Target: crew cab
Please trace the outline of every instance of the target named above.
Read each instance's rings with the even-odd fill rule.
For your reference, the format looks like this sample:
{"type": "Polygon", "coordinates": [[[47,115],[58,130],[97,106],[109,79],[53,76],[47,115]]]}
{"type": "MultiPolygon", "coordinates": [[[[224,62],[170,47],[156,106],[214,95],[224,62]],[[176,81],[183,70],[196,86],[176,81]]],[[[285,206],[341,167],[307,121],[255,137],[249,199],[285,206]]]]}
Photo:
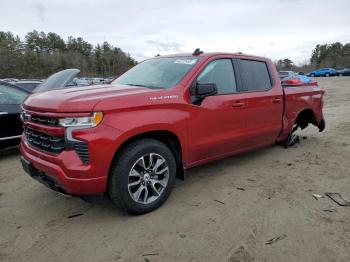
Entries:
{"type": "Polygon", "coordinates": [[[159,207],[168,197],[174,185],[176,177],[185,178],[186,169],[212,161],[276,143],[288,143],[294,131],[299,127],[303,129],[310,123],[318,127],[320,132],[326,127],[322,112],[324,91],[319,88],[316,82],[305,83],[295,79],[289,79],[281,85],[279,75],[272,61],[266,58],[241,54],[221,53],[204,53],[197,50],[192,54],[185,54],[166,56],[160,56],[141,62],[108,85],[69,88],[35,93],[28,97],[23,104],[22,118],[24,131],[20,148],[23,167],[31,176],[53,189],[66,194],[82,196],[100,194],[106,194],[119,208],[130,213],[139,214],[149,212],[159,207]]]}

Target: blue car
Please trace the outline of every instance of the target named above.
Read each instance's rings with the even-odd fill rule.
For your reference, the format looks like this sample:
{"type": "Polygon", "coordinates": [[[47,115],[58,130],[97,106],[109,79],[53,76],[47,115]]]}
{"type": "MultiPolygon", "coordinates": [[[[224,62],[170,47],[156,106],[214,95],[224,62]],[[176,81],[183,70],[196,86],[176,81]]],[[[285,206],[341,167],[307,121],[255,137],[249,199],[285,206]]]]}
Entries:
{"type": "Polygon", "coordinates": [[[327,77],[332,76],[336,76],[337,74],[336,70],[333,68],[320,68],[322,69],[315,70],[308,73],[307,76],[314,77],[324,76],[327,77]]]}

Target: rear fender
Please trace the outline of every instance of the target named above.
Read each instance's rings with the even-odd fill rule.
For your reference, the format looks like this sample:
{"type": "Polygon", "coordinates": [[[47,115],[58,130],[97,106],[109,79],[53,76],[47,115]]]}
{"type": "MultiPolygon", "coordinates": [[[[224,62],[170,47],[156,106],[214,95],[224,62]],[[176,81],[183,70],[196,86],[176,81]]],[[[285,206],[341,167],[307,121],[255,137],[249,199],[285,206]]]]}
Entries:
{"type": "Polygon", "coordinates": [[[283,131],[277,140],[277,142],[280,142],[286,140],[289,135],[292,131],[295,126],[297,126],[301,128],[301,129],[305,129],[308,125],[308,124],[312,124],[318,127],[320,133],[321,132],[325,129],[325,121],[322,114],[318,116],[316,115],[312,109],[303,109],[298,112],[294,118],[290,118],[284,117],[283,120],[283,131]]]}

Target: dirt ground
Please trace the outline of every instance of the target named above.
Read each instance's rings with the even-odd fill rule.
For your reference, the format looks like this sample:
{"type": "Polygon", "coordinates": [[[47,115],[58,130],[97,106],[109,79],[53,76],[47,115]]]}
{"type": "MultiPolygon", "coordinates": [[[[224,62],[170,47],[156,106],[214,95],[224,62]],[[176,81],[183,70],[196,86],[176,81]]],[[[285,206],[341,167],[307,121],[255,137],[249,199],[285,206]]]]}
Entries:
{"type": "Polygon", "coordinates": [[[318,78],[321,87],[326,90],[325,105],[326,131],[320,134],[316,127],[310,127],[301,133],[304,137],[299,145],[289,149],[273,146],[191,169],[185,181],[177,180],[175,189],[166,203],[157,211],[141,216],[131,216],[123,214],[107,203],[92,205],[77,198],[69,198],[56,194],[30,178],[22,171],[17,150],[4,151],[0,157],[0,261],[144,261],[148,262],[165,261],[279,261],[350,261],[350,207],[341,207],[326,197],[317,200],[312,197],[312,193],[339,192],[350,198],[350,77],[318,78]],[[267,240],[286,234],[285,238],[270,245],[265,244],[267,240]],[[323,211],[330,208],[333,212],[323,211]]]}

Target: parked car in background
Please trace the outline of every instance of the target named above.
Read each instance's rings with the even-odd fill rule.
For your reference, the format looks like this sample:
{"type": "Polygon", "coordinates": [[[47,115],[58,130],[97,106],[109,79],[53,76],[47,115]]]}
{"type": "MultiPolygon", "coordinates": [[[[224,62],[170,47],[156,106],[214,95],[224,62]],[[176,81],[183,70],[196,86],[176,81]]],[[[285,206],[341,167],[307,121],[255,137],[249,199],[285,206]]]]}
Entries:
{"type": "Polygon", "coordinates": [[[47,78],[45,82],[44,82],[36,88],[32,93],[47,91],[56,89],[60,89],[72,87],[76,86],[80,86],[82,85],[78,85],[75,81],[76,76],[80,73],[80,69],[66,69],[53,74],[47,78]]]}
{"type": "Polygon", "coordinates": [[[22,88],[0,80],[0,149],[11,146],[19,144],[21,135],[23,131],[22,125],[20,119],[21,105],[24,100],[29,94],[30,92],[22,88]]]}
{"type": "Polygon", "coordinates": [[[6,79],[1,79],[0,81],[7,82],[11,82],[9,83],[20,81],[18,79],[12,78],[4,78],[6,79]]]}
{"type": "Polygon", "coordinates": [[[311,83],[312,81],[312,79],[304,75],[296,73],[297,72],[291,71],[279,71],[279,76],[281,80],[281,81],[289,79],[296,79],[304,83],[311,83]]]}
{"type": "Polygon", "coordinates": [[[106,77],[108,78],[104,78],[104,84],[109,84],[116,78],[110,77],[106,77]]]}
{"type": "Polygon", "coordinates": [[[72,81],[68,86],[87,86],[91,85],[91,81],[90,81],[83,79],[82,79],[75,77],[72,81]]]}
{"type": "MultiPolygon", "coordinates": [[[[97,77],[93,78],[89,77],[77,77],[81,71],[78,69],[73,69],[68,69],[57,72],[50,76],[40,85],[32,92],[39,92],[51,90],[56,89],[61,89],[65,88],[85,86],[96,85],[101,85],[106,84],[106,79],[97,77]],[[64,79],[64,81],[61,80],[64,79]]],[[[114,79],[112,78],[107,78],[107,81],[110,82],[114,79]]]]}
{"type": "Polygon", "coordinates": [[[88,77],[79,77],[79,79],[78,77],[79,81],[87,83],[88,84],[83,84],[86,85],[92,85],[93,83],[93,82],[92,78],[88,77]]]}
{"type": "Polygon", "coordinates": [[[314,77],[318,77],[322,76],[327,77],[332,76],[336,76],[337,74],[336,70],[333,68],[320,68],[322,69],[315,70],[308,73],[307,76],[314,77]]]}
{"type": "Polygon", "coordinates": [[[336,68],[337,76],[350,76],[350,68],[336,68]]]}
{"type": "Polygon", "coordinates": [[[21,80],[19,81],[11,83],[15,85],[23,88],[30,92],[34,92],[32,91],[41,84],[42,84],[42,81],[34,80],[21,80]]]}
{"type": "Polygon", "coordinates": [[[346,68],[342,67],[337,67],[333,69],[337,70],[336,71],[336,75],[339,76],[339,72],[340,73],[346,68]]]}
{"type": "Polygon", "coordinates": [[[301,71],[296,74],[300,75],[305,75],[305,73],[301,71]]]}
{"type": "Polygon", "coordinates": [[[297,76],[297,73],[293,71],[279,71],[279,76],[281,80],[288,78],[292,78],[297,76]]]}
{"type": "Polygon", "coordinates": [[[94,77],[96,78],[92,78],[92,84],[104,84],[104,78],[100,78],[94,77]]]}

